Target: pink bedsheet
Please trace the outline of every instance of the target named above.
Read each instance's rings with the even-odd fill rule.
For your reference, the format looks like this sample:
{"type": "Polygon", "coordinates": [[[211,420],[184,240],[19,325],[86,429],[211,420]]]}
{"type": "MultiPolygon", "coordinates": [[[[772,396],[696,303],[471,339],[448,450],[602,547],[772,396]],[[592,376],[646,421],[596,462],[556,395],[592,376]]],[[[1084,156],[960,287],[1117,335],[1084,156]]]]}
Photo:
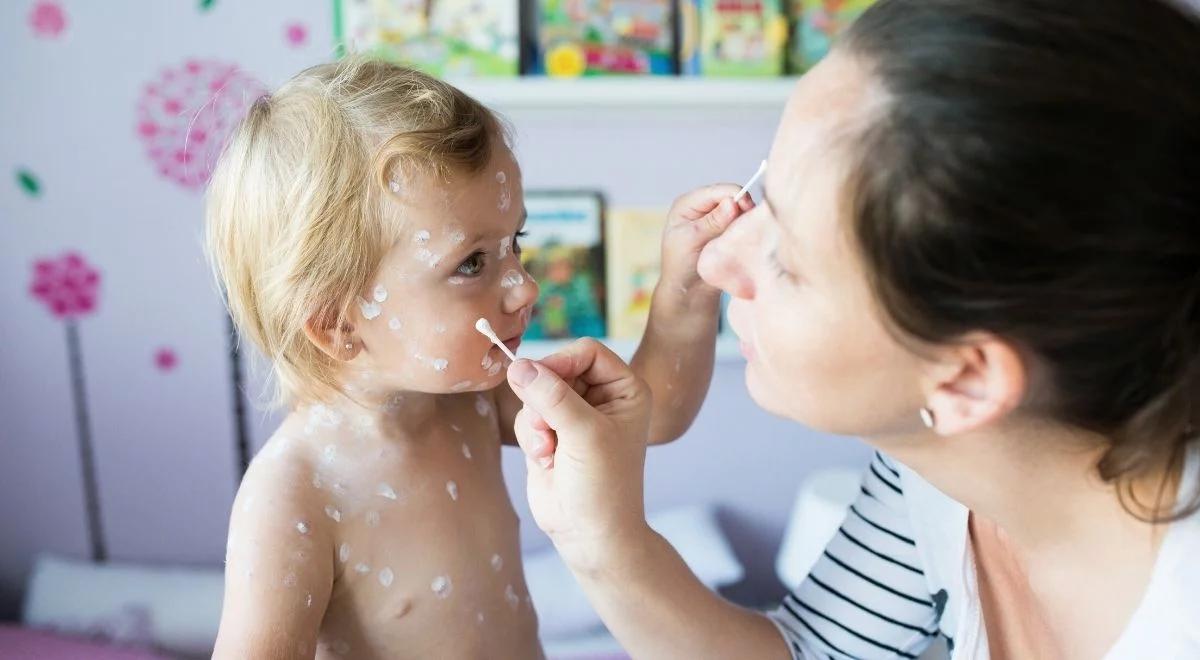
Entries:
{"type": "Polygon", "coordinates": [[[67,637],[46,632],[12,626],[0,625],[0,660],[103,660],[170,660],[170,656],[162,655],[153,652],[109,644],[92,642],[84,639],[67,637]]]}

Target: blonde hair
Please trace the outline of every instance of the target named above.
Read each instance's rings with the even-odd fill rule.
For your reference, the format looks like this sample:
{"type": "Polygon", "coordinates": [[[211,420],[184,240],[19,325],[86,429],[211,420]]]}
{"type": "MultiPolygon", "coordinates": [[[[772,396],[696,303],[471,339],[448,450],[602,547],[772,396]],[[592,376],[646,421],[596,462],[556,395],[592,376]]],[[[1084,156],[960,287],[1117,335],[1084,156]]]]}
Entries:
{"type": "Polygon", "coordinates": [[[508,132],[493,113],[455,87],[411,69],[360,56],[303,70],[275,93],[257,100],[232,136],[216,166],[207,193],[206,226],[207,252],[236,328],[270,359],[274,378],[274,403],[326,400],[341,389],[337,380],[338,362],[320,350],[305,336],[304,327],[313,318],[321,328],[334,328],[334,346],[341,346],[343,322],[400,232],[397,214],[385,212],[393,180],[419,172],[446,182],[454,174],[476,175],[487,165],[497,140],[507,141],[508,132]]]}

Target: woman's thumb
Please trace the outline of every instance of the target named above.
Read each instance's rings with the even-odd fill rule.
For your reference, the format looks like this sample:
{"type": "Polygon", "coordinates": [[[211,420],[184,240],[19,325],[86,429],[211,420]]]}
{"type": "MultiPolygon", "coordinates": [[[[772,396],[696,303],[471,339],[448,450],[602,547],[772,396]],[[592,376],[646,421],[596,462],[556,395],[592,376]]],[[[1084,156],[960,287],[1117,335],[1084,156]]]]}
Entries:
{"type": "Polygon", "coordinates": [[[553,371],[533,361],[523,359],[517,361],[509,368],[507,376],[514,393],[530,408],[539,413],[546,422],[561,437],[571,435],[572,431],[592,422],[593,417],[600,414],[553,371]]]}

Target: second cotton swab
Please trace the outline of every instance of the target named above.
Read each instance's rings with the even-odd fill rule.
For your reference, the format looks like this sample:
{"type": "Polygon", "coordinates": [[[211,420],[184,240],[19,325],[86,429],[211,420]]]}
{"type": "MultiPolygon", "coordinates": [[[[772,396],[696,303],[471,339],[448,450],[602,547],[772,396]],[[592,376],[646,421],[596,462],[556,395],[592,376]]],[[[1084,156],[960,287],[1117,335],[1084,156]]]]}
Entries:
{"type": "Polygon", "coordinates": [[[734,202],[739,202],[742,197],[746,195],[751,188],[761,177],[765,172],[767,161],[763,160],[755,174],[752,177],[738,193],[734,197],[734,202]]]}

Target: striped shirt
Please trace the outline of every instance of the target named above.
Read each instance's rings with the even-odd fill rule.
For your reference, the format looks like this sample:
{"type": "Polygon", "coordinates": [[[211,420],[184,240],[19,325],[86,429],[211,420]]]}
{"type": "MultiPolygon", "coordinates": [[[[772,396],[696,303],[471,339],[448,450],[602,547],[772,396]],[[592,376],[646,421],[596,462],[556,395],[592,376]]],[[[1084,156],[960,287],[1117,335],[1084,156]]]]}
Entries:
{"type": "MultiPolygon", "coordinates": [[[[986,660],[989,655],[967,528],[968,510],[907,468],[876,452],[863,479],[859,493],[841,525],[802,584],[769,616],[786,639],[794,659],[837,659],[916,658],[941,635],[955,658],[986,660]]],[[[1165,537],[1143,601],[1106,658],[1200,658],[1200,561],[1200,517],[1199,513],[1172,524],[1165,537]]],[[[1200,471],[1200,449],[1189,451],[1180,493],[1193,493],[1200,471]]]]}

